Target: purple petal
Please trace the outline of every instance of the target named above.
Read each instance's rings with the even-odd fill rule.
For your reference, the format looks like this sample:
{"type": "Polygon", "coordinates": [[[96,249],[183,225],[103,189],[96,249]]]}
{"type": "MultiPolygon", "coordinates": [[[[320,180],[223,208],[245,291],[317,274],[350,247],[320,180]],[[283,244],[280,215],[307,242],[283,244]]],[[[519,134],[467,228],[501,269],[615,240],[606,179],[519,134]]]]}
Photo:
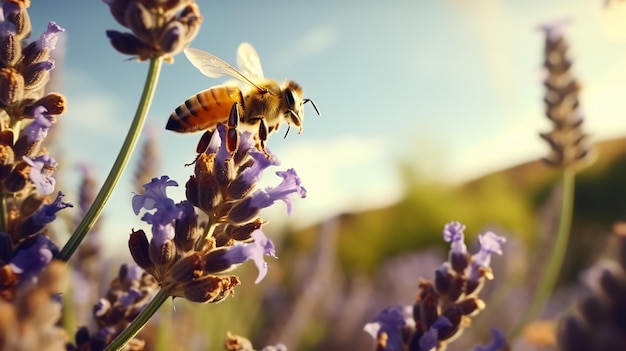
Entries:
{"type": "Polygon", "coordinates": [[[268,207],[278,200],[284,201],[287,206],[287,214],[290,215],[293,207],[293,197],[295,193],[302,198],[306,198],[306,189],[301,186],[301,182],[294,169],[289,169],[286,171],[280,171],[275,173],[282,177],[283,181],[277,186],[273,188],[269,187],[264,190],[257,190],[252,196],[250,203],[251,207],[260,209],[268,207]]]}
{"type": "Polygon", "coordinates": [[[451,243],[451,252],[454,254],[463,254],[467,252],[467,248],[464,242],[464,234],[465,226],[459,222],[452,221],[454,222],[450,222],[444,226],[443,235],[445,241],[451,243]]]}
{"type": "Polygon", "coordinates": [[[21,135],[26,136],[28,141],[31,143],[44,140],[47,135],[49,128],[52,124],[52,116],[49,115],[46,108],[42,106],[37,106],[33,111],[33,121],[25,127],[21,133],[21,135]]]}
{"type": "Polygon", "coordinates": [[[27,157],[23,156],[24,161],[31,166],[29,174],[30,179],[36,187],[39,193],[43,195],[48,195],[53,193],[56,182],[52,176],[58,164],[54,158],[48,155],[43,155],[31,159],[27,157]]]}
{"type": "Polygon", "coordinates": [[[42,34],[38,42],[38,46],[41,50],[45,48],[50,50],[54,50],[56,46],[58,38],[57,34],[65,31],[65,29],[59,26],[53,21],[51,21],[48,26],[47,31],[42,34]]]}
{"type": "Polygon", "coordinates": [[[420,351],[428,351],[434,348],[438,345],[438,333],[441,328],[448,328],[452,326],[451,322],[446,317],[442,316],[436,320],[433,324],[421,337],[419,341],[419,347],[420,351]]]}
{"type": "Polygon", "coordinates": [[[64,195],[61,191],[59,191],[55,200],[55,201],[49,204],[45,204],[32,215],[33,220],[34,220],[33,224],[40,226],[44,226],[50,223],[56,219],[56,214],[61,210],[70,207],[74,207],[71,203],[61,202],[64,195]]]}
{"type": "Polygon", "coordinates": [[[254,262],[259,272],[257,279],[255,280],[255,284],[258,284],[266,275],[268,271],[268,265],[264,260],[264,256],[267,255],[275,257],[274,243],[266,237],[260,230],[256,230],[252,235],[255,241],[251,243],[241,244],[236,244],[228,248],[223,257],[230,265],[235,265],[240,264],[250,259],[254,262]]]}
{"type": "Polygon", "coordinates": [[[169,177],[164,175],[160,178],[153,178],[151,182],[144,185],[145,192],[142,194],[136,194],[132,200],[132,206],[135,214],[139,214],[141,209],[150,210],[157,208],[169,207],[173,205],[174,201],[167,197],[166,190],[167,186],[178,186],[177,182],[169,179],[169,177]]]}

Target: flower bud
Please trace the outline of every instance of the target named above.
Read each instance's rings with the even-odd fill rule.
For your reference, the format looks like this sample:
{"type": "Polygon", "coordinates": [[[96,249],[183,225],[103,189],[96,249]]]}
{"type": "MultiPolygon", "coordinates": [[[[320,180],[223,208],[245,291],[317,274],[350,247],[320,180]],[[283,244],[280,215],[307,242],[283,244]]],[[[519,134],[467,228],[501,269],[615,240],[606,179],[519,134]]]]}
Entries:
{"type": "Polygon", "coordinates": [[[5,67],[9,67],[14,66],[17,62],[22,56],[22,47],[19,42],[15,34],[9,32],[5,32],[4,36],[0,36],[0,48],[3,48],[0,51],[0,62],[2,62],[5,67]]]}
{"type": "Polygon", "coordinates": [[[176,255],[176,248],[174,242],[171,240],[166,240],[163,245],[159,246],[155,244],[154,240],[151,240],[149,247],[149,256],[152,262],[157,266],[166,265],[172,262],[176,255]]]}
{"type": "Polygon", "coordinates": [[[150,33],[149,31],[155,27],[155,24],[152,15],[145,5],[137,1],[130,1],[125,10],[125,26],[131,30],[136,35],[141,38],[149,38],[150,33]]]}
{"type": "Polygon", "coordinates": [[[21,191],[26,185],[28,181],[29,177],[30,166],[24,162],[20,161],[13,169],[9,174],[4,180],[5,189],[9,192],[13,193],[21,191]]]}
{"type": "Polygon", "coordinates": [[[149,249],[149,242],[145,233],[142,229],[137,231],[133,231],[130,235],[129,242],[129,247],[131,255],[136,264],[140,267],[149,272],[153,272],[154,268],[154,264],[150,258],[149,249]]]}
{"type": "Polygon", "coordinates": [[[203,274],[205,262],[203,253],[199,252],[194,252],[182,258],[177,261],[173,266],[171,270],[171,278],[178,282],[185,282],[200,278],[203,274]]]}
{"type": "MultiPolygon", "coordinates": [[[[33,109],[39,106],[43,106],[47,111],[48,115],[60,115],[64,114],[67,109],[67,100],[64,95],[60,94],[61,93],[52,92],[43,97],[30,106],[25,109],[25,114],[29,116],[34,117],[33,109]]],[[[52,120],[53,124],[57,120],[52,120]]]]}
{"type": "Polygon", "coordinates": [[[2,107],[7,107],[12,106],[23,99],[24,95],[24,87],[25,85],[24,78],[18,71],[13,68],[2,68],[0,71],[0,103],[2,107]]]}
{"type": "Polygon", "coordinates": [[[183,297],[193,302],[206,303],[216,303],[221,301],[230,294],[234,294],[234,288],[241,283],[236,276],[227,276],[221,277],[209,275],[200,279],[190,281],[182,285],[183,297]]]}

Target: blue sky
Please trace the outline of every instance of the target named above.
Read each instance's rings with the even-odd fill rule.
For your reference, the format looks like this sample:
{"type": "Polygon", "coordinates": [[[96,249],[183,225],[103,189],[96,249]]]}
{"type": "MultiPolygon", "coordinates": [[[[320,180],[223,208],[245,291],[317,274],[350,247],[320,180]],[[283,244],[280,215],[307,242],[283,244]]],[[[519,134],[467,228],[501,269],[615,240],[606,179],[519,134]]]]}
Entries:
{"type": "MultiPolygon", "coordinates": [[[[245,40],[257,47],[266,77],[297,80],[304,88],[306,97],[313,99],[323,114],[319,118],[308,105],[302,134],[291,133],[285,141],[279,134],[270,139],[269,147],[283,162],[283,168],[296,167],[310,193],[307,199],[297,202],[291,223],[305,225],[343,210],[359,210],[391,203],[401,197],[402,189],[396,166],[399,159],[415,164],[425,174],[439,180],[458,181],[541,156],[547,151],[536,133],[550,129],[543,115],[541,76],[543,37],[536,29],[538,25],[568,17],[572,22],[566,29],[576,74],[583,84],[582,105],[589,131],[596,139],[621,136],[626,132],[626,24],[626,5],[616,3],[606,9],[603,1],[449,1],[328,1],[320,2],[274,1],[202,1],[198,2],[205,21],[192,46],[208,51],[234,64],[237,45],[245,40]]],[[[111,48],[104,33],[108,29],[124,30],[111,17],[105,4],[97,0],[33,1],[30,9],[34,37],[39,36],[50,19],[67,29],[64,57],[57,67],[62,74],[61,90],[69,99],[69,112],[58,119],[67,172],[74,172],[71,166],[81,161],[96,165],[102,182],[113,162],[134,113],[148,65],[131,60],[111,48]]],[[[164,173],[184,184],[192,170],[182,165],[192,160],[199,135],[180,135],[162,129],[171,111],[191,95],[223,81],[202,76],[181,54],[172,65],[164,65],[148,124],[159,132],[164,173]]],[[[142,225],[130,210],[132,163],[113,195],[106,213],[117,220],[107,226],[123,235],[142,225]]],[[[71,189],[63,189],[71,199],[78,175],[60,174],[71,189]]],[[[266,215],[280,222],[277,208],[266,215]]],[[[267,184],[278,182],[271,174],[266,175],[267,184]]],[[[181,188],[175,195],[182,200],[181,188]]]]}

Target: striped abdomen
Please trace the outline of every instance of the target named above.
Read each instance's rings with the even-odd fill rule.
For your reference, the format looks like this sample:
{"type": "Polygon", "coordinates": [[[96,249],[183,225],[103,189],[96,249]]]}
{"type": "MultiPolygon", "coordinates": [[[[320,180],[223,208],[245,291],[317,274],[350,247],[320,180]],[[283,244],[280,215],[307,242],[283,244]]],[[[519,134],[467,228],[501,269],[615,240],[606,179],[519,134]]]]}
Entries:
{"type": "Polygon", "coordinates": [[[236,101],[243,107],[243,96],[240,89],[235,86],[218,86],[203,91],[189,98],[172,113],[166,125],[166,129],[178,132],[185,133],[214,128],[217,123],[227,121],[231,108],[236,101]]]}

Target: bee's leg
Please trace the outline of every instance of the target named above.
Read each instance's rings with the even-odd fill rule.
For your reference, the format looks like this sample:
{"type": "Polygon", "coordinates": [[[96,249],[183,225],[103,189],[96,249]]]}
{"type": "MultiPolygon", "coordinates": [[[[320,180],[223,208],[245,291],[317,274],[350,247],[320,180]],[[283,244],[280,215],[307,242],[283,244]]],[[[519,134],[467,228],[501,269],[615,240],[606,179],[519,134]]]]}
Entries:
{"type": "Polygon", "coordinates": [[[213,130],[206,130],[201,137],[197,145],[196,150],[197,154],[198,154],[194,160],[191,162],[184,165],[186,166],[190,166],[196,163],[202,153],[206,152],[208,148],[209,144],[214,132],[213,130]]]}
{"type": "Polygon", "coordinates": [[[258,135],[260,142],[260,147],[261,151],[265,154],[268,159],[272,156],[267,152],[266,148],[265,143],[268,137],[269,131],[268,133],[268,128],[263,118],[259,118],[260,122],[259,123],[259,130],[258,135]]]}
{"type": "Polygon", "coordinates": [[[240,117],[239,108],[239,104],[236,102],[234,102],[229,115],[227,128],[226,135],[226,146],[228,151],[232,154],[237,150],[239,141],[239,135],[237,129],[240,117]]]}
{"type": "Polygon", "coordinates": [[[213,130],[206,130],[201,137],[197,145],[196,151],[198,154],[206,152],[209,145],[211,139],[213,135],[213,130]]]}

